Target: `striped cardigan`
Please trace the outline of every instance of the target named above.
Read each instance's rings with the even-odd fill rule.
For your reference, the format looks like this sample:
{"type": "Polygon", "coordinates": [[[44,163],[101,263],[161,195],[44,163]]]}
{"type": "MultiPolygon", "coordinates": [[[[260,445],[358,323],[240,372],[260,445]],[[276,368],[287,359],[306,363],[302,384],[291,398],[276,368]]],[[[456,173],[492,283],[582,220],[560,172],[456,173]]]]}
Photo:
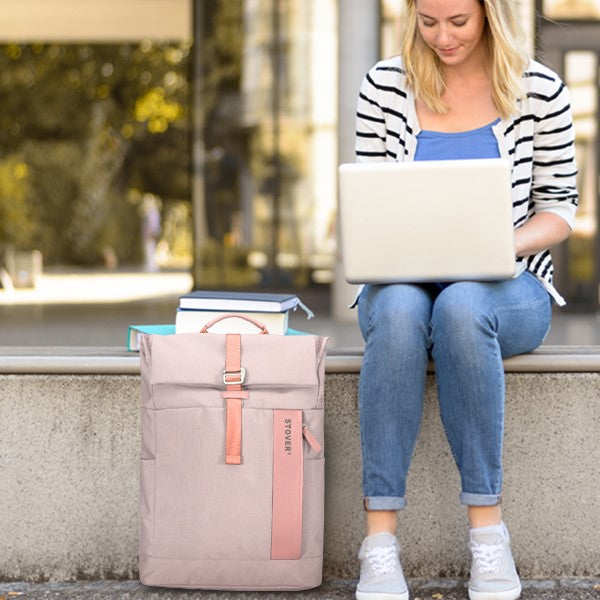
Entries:
{"type": "MultiPolygon", "coordinates": [[[[501,156],[510,159],[512,171],[513,220],[515,228],[523,224],[535,213],[545,211],[557,214],[573,227],[577,201],[574,130],[568,90],[555,72],[532,60],[522,78],[526,96],[519,104],[519,113],[508,119],[503,119],[493,127],[501,156]]],[[[406,76],[400,56],[377,63],[364,78],[360,91],[357,109],[356,157],[358,161],[397,161],[414,160],[417,143],[417,136],[420,131],[413,95],[406,85],[406,76]]],[[[564,300],[552,285],[553,268],[550,251],[546,250],[534,255],[517,258],[517,274],[527,269],[537,277],[559,305],[564,305],[564,300]]]]}

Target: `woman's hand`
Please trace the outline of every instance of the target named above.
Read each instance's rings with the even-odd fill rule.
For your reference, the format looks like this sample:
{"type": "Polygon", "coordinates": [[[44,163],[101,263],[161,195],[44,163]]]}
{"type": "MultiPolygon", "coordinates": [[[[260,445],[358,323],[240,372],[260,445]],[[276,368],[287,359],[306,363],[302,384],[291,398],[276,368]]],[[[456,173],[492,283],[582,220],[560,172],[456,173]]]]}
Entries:
{"type": "Polygon", "coordinates": [[[515,248],[515,254],[519,257],[532,255],[555,246],[569,237],[571,229],[567,222],[559,216],[550,212],[544,212],[536,214],[523,225],[515,230],[514,234],[515,248]]]}

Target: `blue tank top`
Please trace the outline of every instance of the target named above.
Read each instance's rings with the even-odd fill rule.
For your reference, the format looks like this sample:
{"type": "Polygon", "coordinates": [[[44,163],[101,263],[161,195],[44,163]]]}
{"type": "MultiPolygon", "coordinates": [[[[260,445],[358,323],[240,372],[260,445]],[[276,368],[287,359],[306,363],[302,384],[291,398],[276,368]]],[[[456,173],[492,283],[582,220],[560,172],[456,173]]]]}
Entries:
{"type": "Polygon", "coordinates": [[[480,128],[462,132],[449,133],[423,130],[417,135],[417,146],[414,160],[439,160],[493,158],[499,158],[500,154],[497,140],[492,129],[500,121],[499,117],[493,122],[480,128]]]}
{"type": "MultiPolygon", "coordinates": [[[[467,131],[451,133],[422,130],[417,136],[417,146],[414,161],[437,160],[475,159],[492,158],[500,158],[500,154],[497,140],[492,129],[500,120],[499,118],[493,122],[483,127],[467,131]]],[[[439,282],[434,286],[441,290],[451,283],[439,282]]]]}

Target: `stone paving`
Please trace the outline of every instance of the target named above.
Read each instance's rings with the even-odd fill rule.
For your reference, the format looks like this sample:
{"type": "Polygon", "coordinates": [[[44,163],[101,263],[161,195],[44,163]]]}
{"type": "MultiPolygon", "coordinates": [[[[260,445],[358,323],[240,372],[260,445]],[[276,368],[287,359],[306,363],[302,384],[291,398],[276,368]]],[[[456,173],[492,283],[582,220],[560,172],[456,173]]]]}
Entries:
{"type": "MultiPolygon", "coordinates": [[[[180,590],[146,587],[135,581],[114,581],[34,583],[0,583],[0,600],[48,600],[60,598],[79,600],[284,600],[291,598],[298,600],[353,600],[356,580],[327,579],[321,587],[311,590],[296,592],[243,592],[180,590]]],[[[600,579],[562,579],[560,580],[533,580],[523,581],[523,592],[520,600],[600,600],[600,579]]],[[[430,580],[414,579],[409,581],[411,600],[468,600],[466,581],[453,579],[430,580]]]]}

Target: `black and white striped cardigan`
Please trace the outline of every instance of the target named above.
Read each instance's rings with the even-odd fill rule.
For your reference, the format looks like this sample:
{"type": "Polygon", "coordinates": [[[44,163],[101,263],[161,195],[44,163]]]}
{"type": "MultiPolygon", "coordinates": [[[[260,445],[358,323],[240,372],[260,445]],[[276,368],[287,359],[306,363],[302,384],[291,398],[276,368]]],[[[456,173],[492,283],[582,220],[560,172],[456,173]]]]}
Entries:
{"type": "MultiPolygon", "coordinates": [[[[526,97],[519,102],[520,113],[511,118],[501,120],[493,129],[498,142],[500,155],[509,159],[512,167],[512,193],[514,226],[519,227],[537,212],[548,211],[560,216],[573,228],[578,198],[577,189],[573,123],[568,90],[558,76],[552,70],[532,60],[522,78],[526,97]]],[[[360,91],[357,109],[356,157],[358,161],[402,161],[414,159],[417,143],[417,135],[420,131],[413,95],[406,85],[406,76],[400,56],[377,63],[364,78],[360,91]]],[[[527,269],[537,277],[559,305],[564,305],[564,300],[552,285],[553,268],[550,251],[546,250],[537,254],[517,259],[517,274],[527,269]]]]}

